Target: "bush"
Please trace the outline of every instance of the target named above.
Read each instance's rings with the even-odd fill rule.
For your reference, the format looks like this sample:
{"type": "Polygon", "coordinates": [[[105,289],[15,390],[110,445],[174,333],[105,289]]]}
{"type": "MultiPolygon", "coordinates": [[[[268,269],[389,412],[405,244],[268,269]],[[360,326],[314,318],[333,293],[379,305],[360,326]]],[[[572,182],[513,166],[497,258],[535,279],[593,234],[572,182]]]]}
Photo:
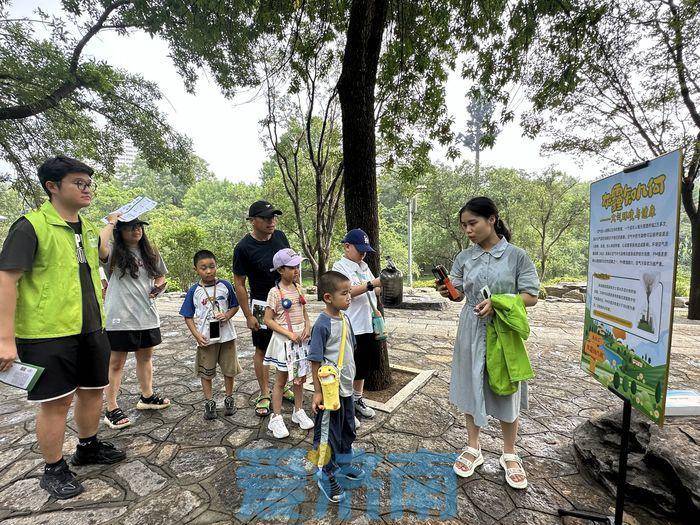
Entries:
{"type": "Polygon", "coordinates": [[[688,268],[684,267],[679,267],[677,272],[675,286],[675,296],[687,297],[689,296],[690,284],[690,272],[688,268]]]}

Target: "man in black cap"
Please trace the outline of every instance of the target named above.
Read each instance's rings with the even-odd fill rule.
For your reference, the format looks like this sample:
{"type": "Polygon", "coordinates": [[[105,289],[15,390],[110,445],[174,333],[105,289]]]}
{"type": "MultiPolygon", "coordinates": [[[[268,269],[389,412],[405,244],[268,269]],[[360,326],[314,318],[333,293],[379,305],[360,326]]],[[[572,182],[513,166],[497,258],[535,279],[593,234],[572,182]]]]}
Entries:
{"type": "MultiPolygon", "coordinates": [[[[251,222],[252,231],[241,239],[234,249],[233,262],[233,270],[236,296],[247,321],[247,326],[251,329],[253,344],[255,348],[254,363],[255,372],[260,388],[260,395],[256,403],[256,414],[261,417],[269,415],[270,407],[269,369],[262,364],[272,333],[268,328],[261,328],[263,316],[269,290],[275,286],[276,273],[269,271],[273,266],[273,256],[279,250],[290,247],[288,239],[282,231],[276,230],[277,218],[283,213],[268,202],[261,200],[254,203],[250,206],[247,219],[251,222]],[[246,278],[250,284],[250,297],[246,288],[246,278]]],[[[293,400],[293,393],[289,389],[285,393],[285,399],[293,400]]]]}

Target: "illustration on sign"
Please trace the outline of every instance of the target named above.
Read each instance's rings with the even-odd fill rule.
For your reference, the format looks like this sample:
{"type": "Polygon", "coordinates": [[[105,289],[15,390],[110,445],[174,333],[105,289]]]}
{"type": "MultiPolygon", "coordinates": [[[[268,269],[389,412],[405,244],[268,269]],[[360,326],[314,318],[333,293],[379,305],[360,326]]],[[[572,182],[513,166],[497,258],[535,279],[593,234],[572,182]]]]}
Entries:
{"type": "Polygon", "coordinates": [[[590,195],[591,201],[589,261],[583,348],[580,365],[600,382],[630,401],[633,406],[659,424],[663,424],[671,340],[680,200],[681,154],[676,151],[653,160],[642,167],[629,169],[591,184],[590,195]]]}

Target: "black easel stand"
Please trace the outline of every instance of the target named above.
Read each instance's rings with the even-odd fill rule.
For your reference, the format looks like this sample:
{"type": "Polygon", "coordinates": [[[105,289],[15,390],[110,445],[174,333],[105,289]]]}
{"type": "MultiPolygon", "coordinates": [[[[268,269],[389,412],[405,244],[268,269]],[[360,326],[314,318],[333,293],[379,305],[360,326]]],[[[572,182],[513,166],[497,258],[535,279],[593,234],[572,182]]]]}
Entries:
{"type": "Polygon", "coordinates": [[[629,433],[631,421],[631,404],[629,400],[623,397],[614,390],[610,389],[612,392],[623,400],[623,422],[622,422],[618,477],[616,493],[616,498],[615,517],[589,511],[585,511],[558,509],[558,513],[560,517],[569,516],[601,523],[606,523],[610,525],[623,525],[623,515],[625,495],[624,493],[626,481],[628,452],[629,444],[629,433]]]}

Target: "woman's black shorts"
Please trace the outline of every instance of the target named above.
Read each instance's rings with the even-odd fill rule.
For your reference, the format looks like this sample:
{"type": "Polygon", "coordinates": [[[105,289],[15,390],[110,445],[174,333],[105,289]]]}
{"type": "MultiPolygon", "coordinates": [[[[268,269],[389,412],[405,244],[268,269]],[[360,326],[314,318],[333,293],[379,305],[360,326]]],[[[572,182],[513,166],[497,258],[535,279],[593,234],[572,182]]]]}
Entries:
{"type": "Polygon", "coordinates": [[[161,332],[159,328],[153,328],[155,329],[137,330],[107,331],[111,348],[112,351],[127,352],[132,351],[136,351],[140,349],[154,347],[162,342],[161,332]]]}

